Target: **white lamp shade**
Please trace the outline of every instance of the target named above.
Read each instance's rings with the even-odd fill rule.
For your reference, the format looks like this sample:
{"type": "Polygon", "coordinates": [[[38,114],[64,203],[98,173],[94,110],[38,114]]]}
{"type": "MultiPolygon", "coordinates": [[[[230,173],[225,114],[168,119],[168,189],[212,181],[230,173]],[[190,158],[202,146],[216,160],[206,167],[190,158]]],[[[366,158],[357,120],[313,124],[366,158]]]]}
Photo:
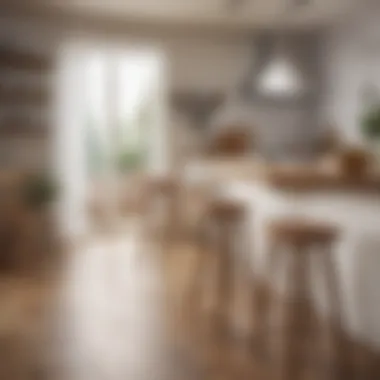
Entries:
{"type": "Polygon", "coordinates": [[[267,96],[298,96],[303,92],[304,88],[302,79],[299,72],[297,70],[285,57],[279,57],[275,59],[265,68],[263,73],[259,76],[258,87],[260,92],[267,96]]]}

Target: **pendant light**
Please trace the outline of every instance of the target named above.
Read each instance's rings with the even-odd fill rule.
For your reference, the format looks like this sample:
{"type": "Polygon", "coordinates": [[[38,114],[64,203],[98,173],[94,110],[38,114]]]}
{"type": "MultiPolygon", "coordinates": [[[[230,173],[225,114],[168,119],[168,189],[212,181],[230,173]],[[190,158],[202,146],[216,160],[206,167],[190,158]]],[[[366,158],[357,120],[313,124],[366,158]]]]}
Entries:
{"type": "Polygon", "coordinates": [[[259,93],[265,96],[286,97],[293,97],[302,95],[305,90],[304,82],[301,71],[296,65],[293,58],[288,50],[284,39],[280,39],[277,47],[271,60],[259,75],[257,86],[258,86],[259,93]]]}

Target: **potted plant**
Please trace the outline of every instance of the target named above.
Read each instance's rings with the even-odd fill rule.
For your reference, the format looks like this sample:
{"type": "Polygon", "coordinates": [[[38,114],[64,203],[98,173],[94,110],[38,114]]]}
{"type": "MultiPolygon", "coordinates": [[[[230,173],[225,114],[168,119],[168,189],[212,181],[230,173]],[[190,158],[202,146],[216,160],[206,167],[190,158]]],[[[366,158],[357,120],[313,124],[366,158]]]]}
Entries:
{"type": "Polygon", "coordinates": [[[22,237],[23,245],[29,253],[28,257],[33,257],[33,263],[25,258],[23,260],[24,265],[29,269],[33,268],[40,263],[45,263],[45,253],[48,252],[55,242],[55,233],[53,216],[51,206],[56,198],[58,193],[58,187],[55,181],[47,174],[43,172],[35,172],[24,175],[21,181],[19,189],[20,204],[21,206],[19,220],[20,225],[19,232],[22,237]]]}
{"type": "Polygon", "coordinates": [[[45,210],[47,206],[51,204],[56,198],[58,190],[57,186],[54,180],[48,175],[44,173],[33,173],[26,176],[21,187],[21,195],[24,205],[30,210],[34,211],[38,211],[45,210]]]}
{"type": "Polygon", "coordinates": [[[380,103],[376,103],[367,109],[367,110],[363,115],[361,121],[361,130],[363,135],[365,139],[369,145],[376,162],[376,164],[380,163],[380,103]]]}
{"type": "Polygon", "coordinates": [[[361,129],[364,137],[372,143],[379,144],[380,140],[380,104],[376,104],[378,105],[373,106],[367,110],[364,114],[361,121],[361,129]]]}
{"type": "Polygon", "coordinates": [[[137,149],[125,149],[118,154],[117,160],[117,164],[120,171],[124,173],[127,173],[141,168],[143,163],[143,154],[137,149]]]}

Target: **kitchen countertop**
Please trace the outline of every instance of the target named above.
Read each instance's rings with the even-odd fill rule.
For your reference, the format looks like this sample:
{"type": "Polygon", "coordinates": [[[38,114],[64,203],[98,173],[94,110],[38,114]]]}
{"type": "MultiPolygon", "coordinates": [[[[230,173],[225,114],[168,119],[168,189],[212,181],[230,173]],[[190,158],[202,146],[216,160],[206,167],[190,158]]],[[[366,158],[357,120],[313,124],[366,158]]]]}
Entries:
{"type": "Polygon", "coordinates": [[[336,164],[332,162],[319,162],[312,164],[296,164],[256,165],[256,172],[254,175],[255,179],[262,181],[278,189],[297,192],[320,191],[348,191],[368,193],[378,193],[380,196],[380,173],[374,172],[370,172],[359,175],[348,175],[339,170],[336,164]]]}
{"type": "Polygon", "coordinates": [[[369,194],[380,194],[380,172],[371,170],[362,175],[346,175],[340,170],[336,159],[328,158],[321,160],[306,162],[266,162],[262,159],[258,157],[249,157],[244,159],[204,160],[195,162],[190,164],[185,170],[185,176],[191,181],[209,181],[223,183],[233,180],[239,180],[259,182],[283,191],[302,192],[328,191],[343,192],[347,191],[351,192],[369,194]]]}

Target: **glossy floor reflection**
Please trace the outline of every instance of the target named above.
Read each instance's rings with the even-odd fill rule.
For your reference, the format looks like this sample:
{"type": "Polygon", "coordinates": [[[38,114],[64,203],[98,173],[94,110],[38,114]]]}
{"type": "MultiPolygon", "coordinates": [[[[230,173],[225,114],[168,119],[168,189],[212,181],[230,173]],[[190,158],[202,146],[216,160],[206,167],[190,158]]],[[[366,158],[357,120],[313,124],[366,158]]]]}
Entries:
{"type": "MultiPolygon", "coordinates": [[[[88,246],[73,255],[73,264],[68,272],[65,295],[66,301],[66,316],[68,344],[67,356],[73,371],[70,377],[119,379],[120,378],[150,379],[153,371],[164,370],[156,365],[164,361],[161,356],[165,353],[165,312],[162,281],[153,255],[143,249],[140,241],[133,235],[126,233],[97,239],[88,246]]],[[[162,377],[158,373],[156,378],[162,377]]]]}
{"type": "Polygon", "coordinates": [[[4,278],[1,285],[1,360],[1,379],[92,379],[115,379],[154,380],[181,379],[188,375],[190,371],[181,369],[185,357],[181,358],[181,348],[176,346],[170,336],[173,332],[170,326],[163,275],[160,263],[160,253],[157,247],[147,244],[138,226],[126,226],[115,232],[94,236],[76,246],[69,254],[62,271],[46,279],[36,279],[4,278]]]}
{"type": "MultiPolygon", "coordinates": [[[[206,293],[204,307],[195,306],[191,297],[196,270],[200,261],[210,253],[189,242],[158,243],[148,238],[137,220],[126,223],[111,232],[99,232],[75,243],[66,255],[60,268],[42,276],[26,277],[0,276],[0,380],[205,380],[265,380],[279,378],[271,376],[277,366],[265,356],[253,324],[242,330],[244,320],[249,321],[253,314],[249,306],[253,288],[245,282],[237,286],[236,306],[243,305],[248,307],[234,309],[239,323],[219,328],[219,313],[209,313],[209,305],[214,305],[213,292],[206,291],[213,283],[212,271],[208,273],[203,291],[198,290],[195,299],[201,300],[200,293],[206,293]]],[[[327,377],[314,369],[302,379],[313,380],[339,379],[337,377],[327,377]]]]}

